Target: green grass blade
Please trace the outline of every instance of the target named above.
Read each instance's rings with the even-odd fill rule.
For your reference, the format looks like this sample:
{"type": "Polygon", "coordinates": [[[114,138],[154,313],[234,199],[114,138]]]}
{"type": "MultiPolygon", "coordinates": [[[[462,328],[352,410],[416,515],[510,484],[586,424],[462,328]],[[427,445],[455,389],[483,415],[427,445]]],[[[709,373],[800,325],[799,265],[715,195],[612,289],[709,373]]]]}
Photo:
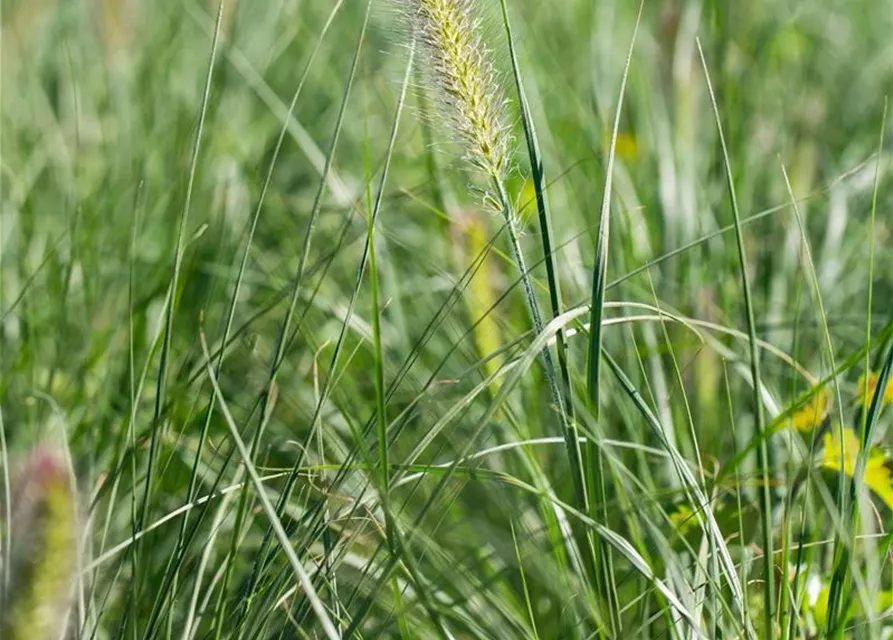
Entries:
{"type": "Polygon", "coordinates": [[[757,451],[757,464],[760,480],[759,500],[763,518],[762,529],[762,540],[764,556],[763,588],[764,604],[764,633],[767,638],[775,637],[775,622],[776,596],[773,553],[774,548],[772,522],[774,512],[767,444],[762,437],[764,426],[764,411],[760,390],[762,380],[750,280],[735,186],[718,107],[711,82],[708,66],[698,39],[698,49],[716,122],[725,170],[730,203],[734,219],[738,258],[746,317],[750,354],[750,367],[753,384],[754,436],[761,439],[757,451]]]}
{"type": "Polygon", "coordinates": [[[331,640],[338,640],[342,637],[337,631],[314,587],[306,570],[296,555],[291,542],[267,494],[261,478],[254,465],[251,454],[243,441],[215,376],[210,355],[204,335],[201,335],[202,347],[205,359],[205,366],[221,411],[229,428],[230,435],[237,448],[266,515],[269,519],[279,543],[296,577],[311,605],[327,637],[331,640]]]}
{"type": "Polygon", "coordinates": [[[604,191],[599,222],[597,245],[592,275],[592,292],[590,298],[591,313],[590,318],[591,331],[588,348],[588,366],[587,385],[588,399],[595,418],[599,419],[599,402],[600,362],[603,338],[601,328],[601,323],[604,313],[603,309],[606,289],[610,231],[610,212],[612,197],[613,177],[617,143],[627,82],[632,61],[632,56],[645,3],[641,1],[623,72],[612,131],[612,137],[608,153],[604,191]]]}
{"type": "MultiPolygon", "coordinates": [[[[292,323],[294,322],[299,298],[305,278],[312,240],[319,218],[323,197],[327,187],[347,108],[348,101],[356,74],[368,24],[371,2],[367,6],[354,51],[350,71],[346,80],[337,117],[317,189],[314,198],[296,267],[287,312],[280,325],[271,358],[267,381],[259,403],[258,424],[251,442],[252,455],[256,452],[265,422],[269,416],[270,400],[276,387],[278,374],[282,366],[292,332],[292,323]]],[[[224,599],[232,569],[228,566],[218,602],[215,624],[219,635],[223,629],[222,621],[225,614],[224,599]]],[[[241,496],[237,517],[238,524],[244,521],[248,504],[246,493],[241,496]]],[[[237,526],[232,537],[233,551],[241,534],[241,526],[237,526]]],[[[289,492],[284,492],[276,511],[281,516],[282,503],[289,492]]]]}
{"type": "MultiPolygon", "coordinates": [[[[518,95],[531,175],[535,191],[540,230],[541,243],[547,280],[552,318],[561,314],[563,305],[554,249],[552,245],[552,231],[551,214],[546,193],[547,181],[543,159],[541,155],[534,122],[523,85],[516,47],[508,14],[506,0],[500,0],[503,19],[516,89],[518,95]]],[[[566,338],[563,329],[557,334],[557,348],[559,371],[561,375],[565,400],[564,406],[569,424],[576,435],[571,387],[566,338]]],[[[579,459],[579,450],[574,458],[579,459]]]]}
{"type": "MultiPolygon", "coordinates": [[[[860,431],[860,450],[858,454],[852,479],[845,483],[845,465],[841,465],[840,484],[841,490],[848,484],[850,489],[847,501],[840,501],[841,515],[847,514],[843,521],[849,525],[849,539],[840,538],[835,548],[836,564],[830,587],[828,610],[828,623],[829,635],[835,639],[843,637],[845,622],[845,603],[849,601],[850,568],[859,515],[858,494],[862,485],[876,425],[879,418],[885,393],[890,380],[893,367],[893,348],[891,348],[879,374],[879,379],[866,416],[864,408],[867,397],[859,398],[862,405],[860,431]]],[[[887,102],[885,97],[882,121],[878,144],[878,158],[874,177],[869,232],[868,279],[866,331],[865,377],[870,373],[871,323],[876,227],[877,198],[879,189],[883,146],[886,132],[887,102]]],[[[843,443],[843,428],[841,419],[840,438],[843,443]]],[[[868,394],[868,384],[863,393],[868,394]]]]}
{"type": "MultiPolygon", "coordinates": [[[[164,335],[161,350],[155,401],[145,483],[139,517],[135,523],[134,532],[139,531],[147,521],[151,503],[151,492],[159,446],[160,435],[163,430],[162,424],[171,345],[180,284],[180,276],[186,244],[186,235],[200,153],[202,145],[205,122],[210,104],[212,84],[220,40],[222,19],[225,1],[221,0],[218,4],[217,13],[203,95],[192,150],[183,209],[179,221],[170,289],[170,302],[167,309],[164,328],[164,335]]],[[[133,554],[139,555],[138,545],[133,554]]],[[[139,580],[133,580],[138,586],[139,580]]]]}
{"type": "MultiPolygon", "coordinates": [[[[310,55],[295,89],[272,153],[267,172],[263,182],[257,204],[251,217],[227,313],[220,340],[222,345],[226,345],[230,339],[241,290],[253,242],[275,169],[281,152],[291,116],[295,109],[305,83],[321,45],[335,17],[343,4],[343,0],[337,0],[322,28],[316,44],[310,55]]],[[[198,440],[184,504],[192,503],[198,485],[199,475],[199,461],[204,450],[215,406],[216,399],[213,395],[210,399],[198,440]]],[[[175,552],[171,556],[170,566],[158,594],[168,594],[169,581],[176,582],[181,560],[187,551],[187,530],[189,523],[189,511],[181,521],[175,552]]],[[[223,346],[216,355],[216,376],[220,376],[226,351],[223,346]]],[[[152,617],[152,621],[161,612],[156,611],[152,617]]],[[[204,518],[204,512],[200,512],[199,519],[204,518]]],[[[149,622],[150,631],[154,622],[149,622]]]]}
{"type": "MultiPolygon", "coordinates": [[[[599,222],[598,238],[592,275],[592,291],[590,301],[590,333],[588,347],[587,398],[590,409],[596,421],[600,421],[600,407],[599,390],[601,382],[601,356],[603,341],[602,325],[606,289],[610,231],[610,213],[616,148],[628,78],[644,5],[642,0],[639,7],[622,75],[607,161],[604,191],[599,222]]],[[[586,469],[588,491],[591,501],[602,504],[602,510],[592,515],[607,522],[606,512],[608,479],[599,447],[587,442],[583,459],[586,469]]],[[[619,610],[612,560],[607,549],[602,545],[597,554],[596,567],[600,588],[606,601],[612,626],[612,634],[617,635],[621,629],[619,610]]],[[[576,447],[576,438],[572,440],[576,447]]]]}

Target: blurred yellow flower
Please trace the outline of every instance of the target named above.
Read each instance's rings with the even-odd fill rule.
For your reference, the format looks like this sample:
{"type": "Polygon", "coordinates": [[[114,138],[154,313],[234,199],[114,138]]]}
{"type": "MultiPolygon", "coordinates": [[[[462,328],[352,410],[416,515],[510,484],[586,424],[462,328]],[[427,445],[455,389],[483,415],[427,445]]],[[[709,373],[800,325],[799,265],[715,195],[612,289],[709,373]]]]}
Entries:
{"type": "Polygon", "coordinates": [[[801,409],[797,410],[791,417],[792,426],[799,431],[806,432],[811,430],[820,424],[828,413],[829,407],[829,399],[827,393],[823,388],[814,394],[801,409]]]}
{"type": "MultiPolygon", "coordinates": [[[[877,387],[879,378],[879,374],[875,372],[869,372],[867,376],[864,374],[859,378],[858,385],[858,398],[860,402],[866,397],[866,383],[867,385],[867,395],[868,401],[870,404],[877,387]]],[[[886,388],[883,395],[883,404],[889,404],[893,403],[893,379],[891,379],[886,388]]]]}
{"type": "MultiPolygon", "coordinates": [[[[633,160],[637,158],[639,149],[636,137],[630,133],[618,132],[615,149],[615,154],[617,158],[628,160],[633,160]]],[[[604,153],[608,153],[610,149],[612,140],[612,136],[611,132],[605,132],[602,139],[602,144],[604,153]]]]}
{"type": "MultiPolygon", "coordinates": [[[[844,428],[842,446],[838,432],[826,433],[824,437],[824,450],[822,456],[821,464],[824,468],[835,471],[840,471],[842,461],[844,471],[848,476],[853,476],[856,460],[860,450],[859,438],[851,428],[844,428]]],[[[866,465],[863,482],[893,510],[893,479],[884,454],[876,448],[871,448],[866,465]]]]}
{"type": "Polygon", "coordinates": [[[669,515],[670,522],[680,535],[685,535],[693,528],[697,521],[694,516],[694,510],[688,505],[683,503],[678,505],[674,512],[669,515]]]}

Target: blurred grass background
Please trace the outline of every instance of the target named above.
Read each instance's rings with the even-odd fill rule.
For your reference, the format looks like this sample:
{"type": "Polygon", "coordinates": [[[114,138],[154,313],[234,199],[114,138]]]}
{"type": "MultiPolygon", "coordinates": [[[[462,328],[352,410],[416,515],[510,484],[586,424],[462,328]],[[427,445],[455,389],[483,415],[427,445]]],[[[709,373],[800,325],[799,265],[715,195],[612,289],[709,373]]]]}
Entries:
{"type": "MultiPolygon", "coordinates": [[[[341,635],[413,638],[766,637],[760,525],[773,531],[779,605],[772,617],[778,638],[811,638],[825,632],[827,590],[842,549],[852,549],[842,635],[887,638],[891,505],[883,500],[884,463],[863,498],[856,531],[838,508],[835,469],[820,474],[824,437],[847,425],[859,433],[859,376],[882,367],[893,331],[889,132],[882,124],[893,72],[893,7],[871,0],[645,1],[615,151],[604,344],[639,395],[607,373],[600,382],[601,413],[596,421],[586,402],[587,315],[612,125],[639,4],[614,0],[508,1],[521,71],[543,158],[556,262],[567,320],[571,385],[582,430],[602,452],[609,482],[595,518],[634,552],[606,551],[592,566],[609,568],[608,586],[575,559],[591,526],[552,499],[571,503],[571,471],[542,372],[532,360],[530,325],[498,217],[485,212],[480,191],[460,160],[421,70],[414,72],[394,148],[387,148],[407,60],[407,35],[395,0],[366,1],[226,1],[213,57],[216,2],[3,0],[0,237],[0,424],[11,457],[47,438],[71,449],[88,533],[69,631],[78,638],[324,638],[313,603],[322,604],[341,635]],[[724,163],[696,38],[700,38],[729,149],[761,354],[774,513],[760,507],[745,305],[724,163]],[[248,474],[255,467],[315,594],[300,585],[248,474]],[[375,232],[376,265],[360,272],[370,209],[385,164],[389,170],[375,232]],[[391,488],[384,495],[377,486],[375,421],[388,425],[391,488]],[[668,442],[695,474],[710,504],[694,505],[672,463],[668,442]],[[739,599],[717,565],[721,547],[734,562],[744,597],[739,599]],[[238,454],[222,405],[250,450],[250,463],[238,454]],[[374,371],[382,368],[385,416],[379,417],[374,371]],[[798,431],[790,423],[820,399],[823,405],[798,431]],[[380,328],[373,319],[370,278],[378,283],[380,328]],[[714,512],[722,537],[709,534],[703,509],[714,512]],[[662,428],[667,444],[648,425],[646,406],[662,428]],[[464,456],[445,482],[444,466],[464,456]],[[220,387],[216,400],[208,356],[220,387]]],[[[486,38],[510,101],[516,167],[508,181],[524,222],[523,244],[548,307],[538,220],[499,4],[480,3],[486,38]]],[[[879,454],[889,443],[889,416],[881,415],[872,437],[879,454]]]]}

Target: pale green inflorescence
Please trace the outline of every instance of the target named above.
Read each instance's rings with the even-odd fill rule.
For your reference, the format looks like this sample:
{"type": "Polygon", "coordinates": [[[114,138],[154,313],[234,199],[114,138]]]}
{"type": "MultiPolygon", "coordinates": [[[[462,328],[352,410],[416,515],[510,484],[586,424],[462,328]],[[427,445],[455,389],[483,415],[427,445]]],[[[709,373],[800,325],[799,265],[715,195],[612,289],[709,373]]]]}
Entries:
{"type": "Polygon", "coordinates": [[[0,615],[0,637],[10,640],[58,640],[65,626],[77,569],[78,519],[73,488],[63,456],[50,448],[39,447],[30,454],[12,489],[13,497],[11,531],[11,586],[0,615]]]}
{"type": "Polygon", "coordinates": [[[508,168],[510,135],[504,123],[504,98],[499,86],[494,69],[480,35],[480,23],[474,14],[474,0],[402,0],[410,11],[415,32],[428,64],[427,72],[445,103],[445,112],[465,148],[465,158],[490,177],[497,180],[503,179],[508,168]]]}

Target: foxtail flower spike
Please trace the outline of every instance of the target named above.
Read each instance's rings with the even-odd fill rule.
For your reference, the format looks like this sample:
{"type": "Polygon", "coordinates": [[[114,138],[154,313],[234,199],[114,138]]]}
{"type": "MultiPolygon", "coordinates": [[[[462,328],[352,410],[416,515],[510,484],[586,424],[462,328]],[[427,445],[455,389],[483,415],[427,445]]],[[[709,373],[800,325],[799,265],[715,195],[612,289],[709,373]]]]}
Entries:
{"type": "Polygon", "coordinates": [[[77,573],[78,518],[74,490],[66,461],[61,453],[49,447],[38,447],[31,452],[12,484],[12,496],[9,550],[11,583],[0,617],[0,636],[6,640],[58,640],[66,625],[77,573]]]}
{"type": "Polygon", "coordinates": [[[509,162],[509,147],[511,136],[505,124],[505,99],[500,89],[494,69],[480,35],[480,23],[474,12],[474,0],[398,0],[408,11],[417,38],[426,61],[427,77],[434,85],[443,103],[443,111],[465,149],[465,158],[489,177],[498,180],[504,178],[509,162]]]}

